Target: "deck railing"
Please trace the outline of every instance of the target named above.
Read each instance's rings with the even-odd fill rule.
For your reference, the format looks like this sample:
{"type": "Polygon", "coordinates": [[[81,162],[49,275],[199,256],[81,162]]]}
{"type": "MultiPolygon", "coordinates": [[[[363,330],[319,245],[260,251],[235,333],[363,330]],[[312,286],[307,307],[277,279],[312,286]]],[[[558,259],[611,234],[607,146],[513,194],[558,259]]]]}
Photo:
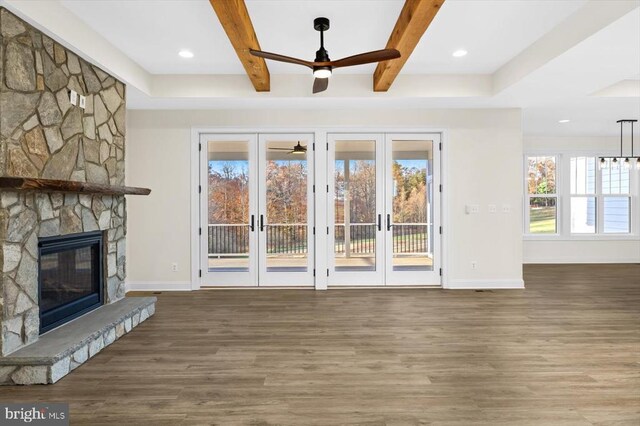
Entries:
{"type": "Polygon", "coordinates": [[[249,225],[245,224],[208,224],[208,250],[209,256],[228,256],[232,255],[245,254],[249,253],[249,225]]]}
{"type": "MultiPolygon", "coordinates": [[[[249,226],[245,224],[208,224],[208,252],[210,257],[228,257],[249,254],[249,226]]],[[[306,254],[308,250],[308,226],[302,222],[292,224],[265,224],[267,254],[276,254],[289,255],[306,254]]],[[[376,247],[376,223],[352,223],[349,227],[349,234],[345,235],[345,224],[335,224],[335,254],[348,256],[355,255],[366,255],[375,253],[376,247]]],[[[426,223],[403,223],[393,225],[392,231],[393,239],[393,253],[426,253],[431,251],[428,232],[430,224],[426,223]]]]}
{"type": "MultiPolygon", "coordinates": [[[[376,228],[376,224],[372,223],[363,223],[355,224],[351,223],[349,228],[350,230],[350,235],[345,235],[346,224],[335,224],[335,254],[343,254],[346,256],[371,254],[375,253],[376,228]],[[345,244],[347,240],[349,240],[348,248],[345,244]]],[[[430,247],[428,235],[429,223],[403,223],[401,224],[393,224],[392,230],[393,240],[393,253],[425,253],[430,251],[430,247]]]]}
{"type": "MultiPolygon", "coordinates": [[[[208,252],[210,257],[230,257],[240,255],[245,255],[249,253],[249,225],[243,224],[208,224],[208,252]]],[[[301,254],[306,254],[308,249],[307,244],[307,225],[302,223],[296,223],[292,224],[266,224],[265,229],[267,254],[288,254],[292,255],[301,254]]]]}

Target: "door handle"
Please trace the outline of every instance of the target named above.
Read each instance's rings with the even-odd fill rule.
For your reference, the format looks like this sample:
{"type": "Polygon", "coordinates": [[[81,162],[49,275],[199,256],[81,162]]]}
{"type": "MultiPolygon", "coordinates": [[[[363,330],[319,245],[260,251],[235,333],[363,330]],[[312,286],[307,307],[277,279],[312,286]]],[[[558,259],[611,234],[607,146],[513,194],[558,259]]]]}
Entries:
{"type": "Polygon", "coordinates": [[[377,230],[380,231],[381,231],[381,214],[378,214],[377,217],[377,230]]]}
{"type": "Polygon", "coordinates": [[[255,217],[252,213],[251,217],[250,230],[252,232],[256,231],[255,230],[255,217]]]}
{"type": "Polygon", "coordinates": [[[390,231],[392,226],[391,221],[390,214],[387,214],[386,218],[387,220],[387,231],[390,231]]]}
{"type": "Polygon", "coordinates": [[[260,231],[264,231],[264,217],[261,213],[260,218],[260,231]]]}

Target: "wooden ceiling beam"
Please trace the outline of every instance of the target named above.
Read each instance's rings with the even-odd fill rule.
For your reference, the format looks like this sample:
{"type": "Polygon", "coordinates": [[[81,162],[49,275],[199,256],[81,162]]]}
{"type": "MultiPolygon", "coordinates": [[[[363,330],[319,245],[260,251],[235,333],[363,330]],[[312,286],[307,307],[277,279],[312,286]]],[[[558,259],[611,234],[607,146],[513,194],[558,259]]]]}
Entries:
{"type": "Polygon", "coordinates": [[[445,0],[405,0],[405,3],[400,14],[386,46],[387,49],[397,49],[401,54],[400,58],[379,63],[374,73],[373,84],[374,91],[379,92],[384,92],[389,89],[432,21],[440,9],[445,0]]]}
{"type": "Polygon", "coordinates": [[[218,17],[246,72],[257,92],[266,92],[270,91],[270,74],[264,59],[250,54],[249,49],[261,50],[257,37],[245,4],[244,0],[210,0],[210,3],[218,17]]]}

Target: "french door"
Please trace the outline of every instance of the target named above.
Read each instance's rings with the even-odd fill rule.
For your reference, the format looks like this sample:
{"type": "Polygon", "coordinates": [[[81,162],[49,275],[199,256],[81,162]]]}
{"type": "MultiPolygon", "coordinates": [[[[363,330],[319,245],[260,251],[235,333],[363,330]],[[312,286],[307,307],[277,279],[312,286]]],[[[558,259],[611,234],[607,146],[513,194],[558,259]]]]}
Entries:
{"type": "Polygon", "coordinates": [[[329,207],[327,212],[329,227],[329,242],[327,250],[329,270],[328,284],[332,286],[424,285],[440,285],[440,242],[438,224],[440,220],[440,134],[328,134],[328,148],[329,207]]]}
{"type": "Polygon", "coordinates": [[[314,257],[313,232],[314,217],[313,180],[313,134],[203,134],[200,139],[201,223],[201,244],[202,286],[312,286],[314,257]]]}

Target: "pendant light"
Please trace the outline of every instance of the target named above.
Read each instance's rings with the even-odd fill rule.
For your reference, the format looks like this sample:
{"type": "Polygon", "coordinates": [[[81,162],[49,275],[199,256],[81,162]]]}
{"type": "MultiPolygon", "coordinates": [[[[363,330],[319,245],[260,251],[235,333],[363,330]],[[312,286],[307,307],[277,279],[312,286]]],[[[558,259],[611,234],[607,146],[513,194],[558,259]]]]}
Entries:
{"type": "Polygon", "coordinates": [[[620,157],[600,157],[599,167],[602,171],[610,168],[613,170],[617,170],[621,168],[623,170],[629,170],[633,167],[640,171],[640,157],[634,156],[634,124],[639,120],[629,119],[617,120],[620,125],[620,157]],[[623,131],[625,123],[629,123],[631,128],[631,149],[630,156],[623,157],[623,131]]]}

